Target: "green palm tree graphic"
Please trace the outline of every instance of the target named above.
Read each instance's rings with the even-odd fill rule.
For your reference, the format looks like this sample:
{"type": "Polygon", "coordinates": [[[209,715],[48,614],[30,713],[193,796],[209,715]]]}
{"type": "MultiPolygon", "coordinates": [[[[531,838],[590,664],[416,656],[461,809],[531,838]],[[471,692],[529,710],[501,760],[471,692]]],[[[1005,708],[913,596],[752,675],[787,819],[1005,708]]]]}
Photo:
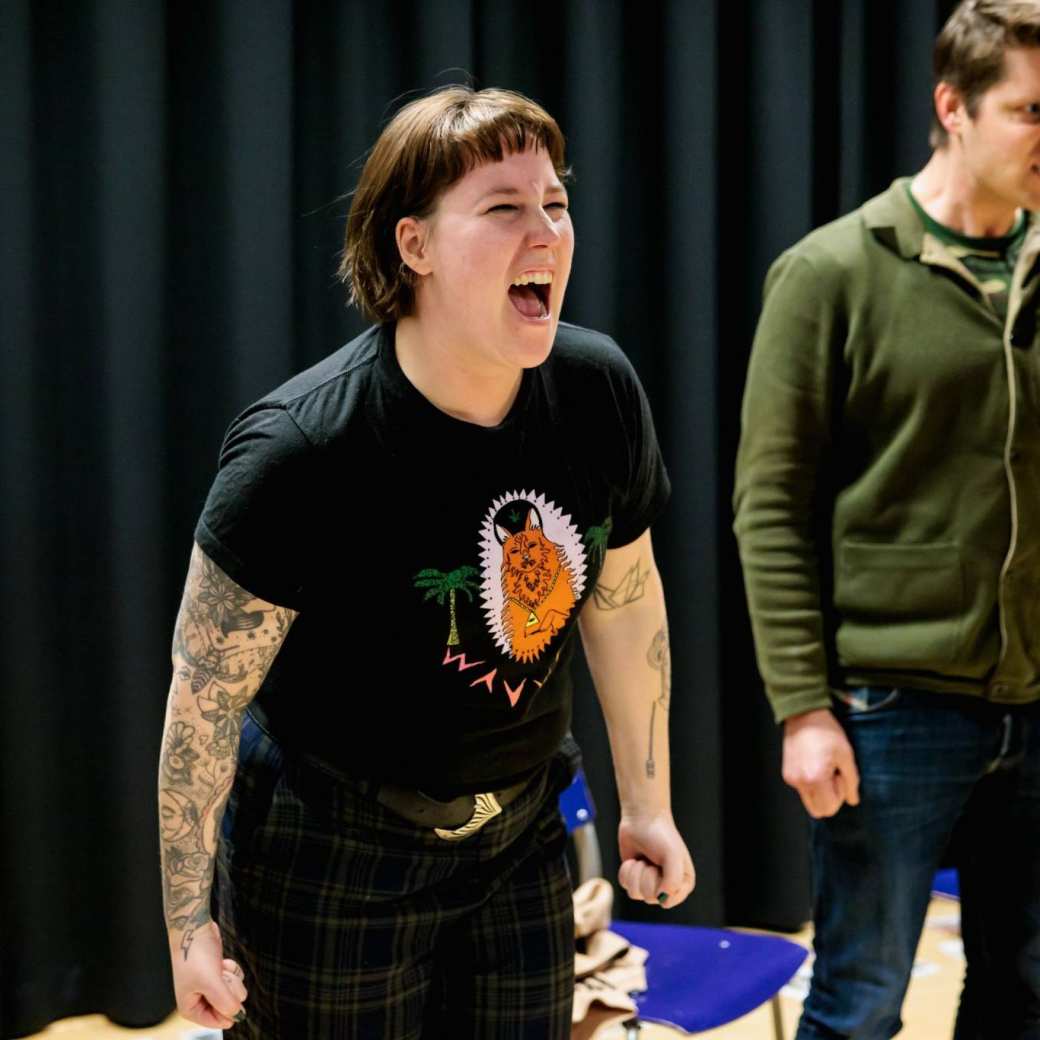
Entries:
{"type": "Polygon", "coordinates": [[[443,605],[447,596],[450,612],[450,627],[447,646],[452,647],[460,643],[456,620],[456,592],[463,592],[472,603],[473,599],[470,585],[474,584],[479,572],[475,567],[467,565],[446,573],[433,569],[424,569],[415,576],[413,582],[416,589],[427,589],[423,602],[435,597],[439,605],[443,605]]]}
{"type": "Polygon", "coordinates": [[[598,556],[601,562],[605,555],[613,525],[612,517],[608,516],[600,526],[593,525],[588,529],[583,537],[583,541],[588,545],[591,554],[598,556]]]}

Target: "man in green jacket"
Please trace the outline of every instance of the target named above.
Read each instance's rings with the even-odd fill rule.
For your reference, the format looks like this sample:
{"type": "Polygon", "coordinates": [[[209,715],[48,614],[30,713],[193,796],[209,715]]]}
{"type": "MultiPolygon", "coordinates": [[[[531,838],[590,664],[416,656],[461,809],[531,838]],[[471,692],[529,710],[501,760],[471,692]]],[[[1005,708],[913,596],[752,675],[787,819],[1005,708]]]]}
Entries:
{"type": "Polygon", "coordinates": [[[770,270],[748,374],[735,496],[736,522],[760,670],[777,720],[783,723],[783,774],[812,816],[816,951],[814,977],[797,1038],[888,1038],[895,1034],[935,870],[951,848],[959,866],[967,969],[955,1038],[1040,1038],[1040,339],[1036,320],[1040,271],[1040,87],[1040,0],[967,0],[955,10],[936,42],[932,157],[923,170],[785,251],[770,270]]]}

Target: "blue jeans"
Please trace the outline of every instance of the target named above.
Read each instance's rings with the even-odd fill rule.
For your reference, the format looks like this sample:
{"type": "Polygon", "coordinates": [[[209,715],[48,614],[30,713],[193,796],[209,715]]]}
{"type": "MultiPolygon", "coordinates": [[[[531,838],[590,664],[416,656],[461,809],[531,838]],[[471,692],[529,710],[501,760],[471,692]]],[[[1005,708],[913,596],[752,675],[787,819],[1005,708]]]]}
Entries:
{"type": "Polygon", "coordinates": [[[1011,708],[968,697],[871,686],[851,691],[833,706],[852,743],[861,777],[859,807],[844,806],[834,817],[811,823],[816,961],[811,989],[795,1039],[844,1038],[887,1040],[901,1029],[900,1011],[928,903],[933,875],[949,850],[960,873],[962,925],[968,967],[954,1034],[955,1040],[1040,1040],[1040,706],[1011,708]]]}

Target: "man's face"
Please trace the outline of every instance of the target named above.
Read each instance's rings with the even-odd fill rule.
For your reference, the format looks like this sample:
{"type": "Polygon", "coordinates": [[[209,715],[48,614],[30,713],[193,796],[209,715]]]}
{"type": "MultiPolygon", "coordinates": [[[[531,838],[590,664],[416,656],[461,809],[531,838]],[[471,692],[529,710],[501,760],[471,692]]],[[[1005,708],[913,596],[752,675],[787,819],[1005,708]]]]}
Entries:
{"type": "Polygon", "coordinates": [[[1032,210],[1040,210],[1040,48],[1010,48],[1005,54],[1005,76],[980,98],[974,118],[965,115],[960,134],[963,160],[976,189],[995,203],[1032,210]]]}
{"type": "Polygon", "coordinates": [[[532,148],[474,168],[444,192],[428,220],[430,273],[423,279],[417,295],[417,317],[434,322],[473,362],[516,369],[538,365],[548,356],[555,336],[573,255],[574,235],[567,207],[567,195],[545,150],[532,148]]]}

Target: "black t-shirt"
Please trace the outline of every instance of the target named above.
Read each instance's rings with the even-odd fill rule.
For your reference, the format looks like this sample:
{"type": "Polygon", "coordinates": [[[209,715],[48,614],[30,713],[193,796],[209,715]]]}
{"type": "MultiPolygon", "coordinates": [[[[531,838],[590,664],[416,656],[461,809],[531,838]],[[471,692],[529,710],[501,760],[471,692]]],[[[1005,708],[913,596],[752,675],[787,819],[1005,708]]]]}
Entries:
{"type": "Polygon", "coordinates": [[[404,376],[395,357],[392,326],[375,327],[241,413],[225,436],[218,473],[195,532],[198,545],[241,587],[261,598],[300,612],[256,698],[275,737],[294,749],[318,756],[356,776],[412,785],[441,792],[489,790],[513,783],[552,756],[570,724],[570,660],[578,613],[595,585],[606,549],[626,545],[647,530],[667,501],[669,486],[645,395],[632,368],[616,345],[601,334],[561,323],[550,358],[537,368],[525,371],[515,402],[502,424],[489,429],[452,418],[428,402],[404,376]]]}

